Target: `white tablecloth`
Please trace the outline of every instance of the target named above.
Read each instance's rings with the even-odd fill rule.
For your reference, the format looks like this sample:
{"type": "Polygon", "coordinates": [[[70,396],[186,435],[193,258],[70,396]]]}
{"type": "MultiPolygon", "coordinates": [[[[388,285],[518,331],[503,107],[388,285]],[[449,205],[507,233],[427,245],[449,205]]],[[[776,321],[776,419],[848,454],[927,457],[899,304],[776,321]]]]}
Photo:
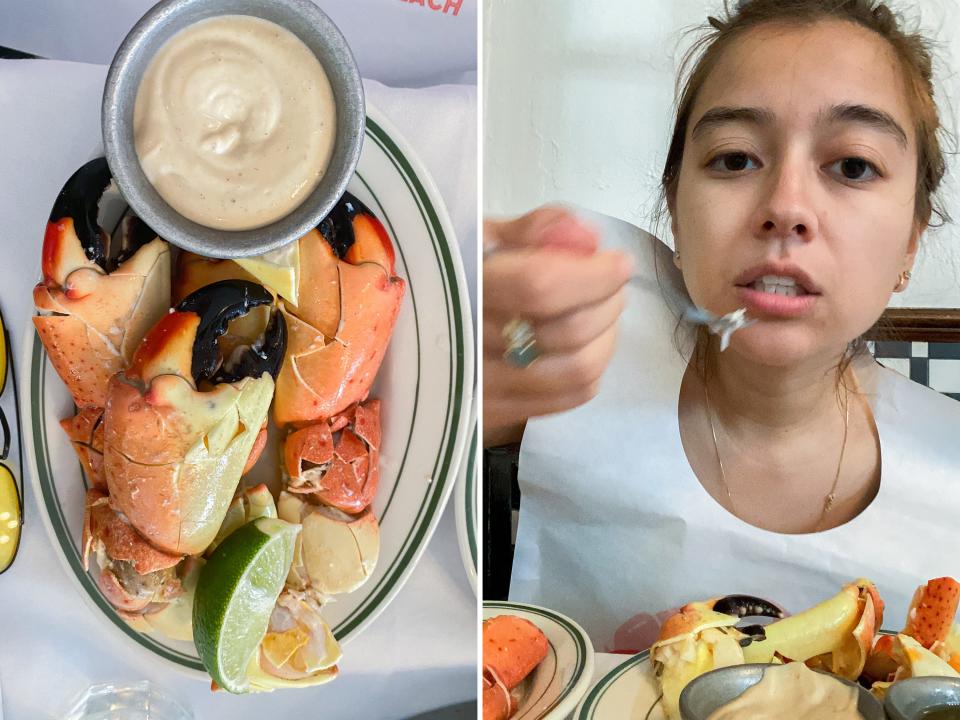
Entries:
{"type": "MultiPolygon", "coordinates": [[[[30,481],[26,479],[25,527],[20,553],[12,569],[0,577],[0,672],[5,720],[45,720],[59,717],[74,695],[91,683],[152,680],[192,707],[198,719],[228,718],[232,720],[298,717],[393,719],[476,697],[477,605],[460,559],[452,504],[447,507],[434,536],[405,587],[387,609],[360,636],[346,646],[339,680],[320,688],[243,697],[211,692],[206,683],[187,677],[129,645],[84,603],[62,567],[43,527],[30,481]]],[[[89,143],[99,126],[99,98],[105,73],[104,66],[48,61],[0,61],[0,300],[14,344],[14,358],[22,357],[24,331],[31,313],[30,290],[38,276],[42,230],[52,202],[64,180],[95,148],[89,143]],[[74,158],[64,158],[58,148],[73,147],[74,158]]],[[[416,150],[436,180],[451,213],[471,280],[476,268],[476,94],[473,86],[451,86],[399,91],[368,82],[367,99],[382,110],[416,150]]]]}
{"type": "MultiPolygon", "coordinates": [[[[447,83],[476,83],[477,53],[477,0],[313,0],[336,23],[350,43],[363,76],[392,86],[417,87],[447,83]]],[[[0,44],[50,59],[109,64],[117,47],[129,29],[157,0],[0,0],[0,44]]]]}

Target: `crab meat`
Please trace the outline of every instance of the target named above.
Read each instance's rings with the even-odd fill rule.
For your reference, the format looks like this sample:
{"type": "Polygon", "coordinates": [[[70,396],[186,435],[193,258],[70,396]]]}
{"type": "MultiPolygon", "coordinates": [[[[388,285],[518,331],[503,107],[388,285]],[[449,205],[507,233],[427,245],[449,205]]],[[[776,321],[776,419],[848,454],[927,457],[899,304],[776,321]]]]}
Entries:
{"type": "Polygon", "coordinates": [[[874,682],[871,687],[871,692],[882,699],[891,685],[902,680],[918,677],[941,677],[960,678],[960,673],[943,659],[921,645],[916,639],[902,633],[895,636],[885,636],[881,639],[889,639],[889,651],[897,669],[889,680],[874,682]]]}
{"type": "Polygon", "coordinates": [[[749,640],[749,636],[735,628],[736,624],[748,613],[747,606],[756,606],[757,611],[749,613],[779,616],[779,610],[765,605],[756,598],[739,604],[739,609],[726,598],[714,598],[706,601],[689,603],[664,622],[658,640],[651,646],[650,655],[661,689],[663,709],[668,720],[679,720],[679,696],[685,686],[698,676],[715,669],[744,663],[741,642],[749,640]]]}
{"type": "Polygon", "coordinates": [[[281,687],[306,687],[325,683],[336,677],[338,670],[336,665],[343,655],[340,646],[326,622],[322,619],[320,606],[315,599],[287,587],[280,595],[270,619],[268,628],[257,655],[252,660],[252,673],[248,670],[252,690],[267,691],[281,687]]]}

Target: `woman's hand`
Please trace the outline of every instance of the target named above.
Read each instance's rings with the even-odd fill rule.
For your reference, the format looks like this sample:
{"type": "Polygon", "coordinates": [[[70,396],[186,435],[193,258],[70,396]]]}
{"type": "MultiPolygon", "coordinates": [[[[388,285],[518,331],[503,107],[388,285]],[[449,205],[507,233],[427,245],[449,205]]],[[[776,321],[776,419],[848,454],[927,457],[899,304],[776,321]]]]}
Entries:
{"type": "Polygon", "coordinates": [[[614,352],[618,320],[626,302],[623,287],[633,273],[632,260],[618,251],[598,251],[598,236],[568,212],[557,208],[541,208],[510,222],[484,222],[484,243],[487,253],[483,263],[484,377],[484,446],[491,446],[520,440],[527,418],[568,410],[585,403],[596,395],[600,379],[614,352]],[[539,357],[527,368],[514,367],[505,361],[504,325],[517,318],[533,325],[539,357]]]}

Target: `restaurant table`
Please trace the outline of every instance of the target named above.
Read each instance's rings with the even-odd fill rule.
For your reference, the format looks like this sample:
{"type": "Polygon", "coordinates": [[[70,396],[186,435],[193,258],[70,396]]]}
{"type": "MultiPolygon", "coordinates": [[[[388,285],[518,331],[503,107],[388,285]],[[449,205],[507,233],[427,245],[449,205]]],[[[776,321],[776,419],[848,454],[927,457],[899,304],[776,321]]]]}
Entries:
{"type": "MultiPolygon", "coordinates": [[[[186,675],[132,645],[88,606],[62,566],[42,523],[30,479],[26,477],[22,547],[12,568],[0,577],[0,676],[3,720],[47,720],[61,717],[74,696],[93,683],[123,683],[149,679],[191,708],[197,719],[227,718],[235,720],[293,717],[400,719],[434,708],[477,698],[477,599],[467,580],[458,545],[453,505],[448,503],[433,537],[407,582],[390,605],[361,634],[345,646],[339,679],[319,688],[238,697],[210,691],[209,683],[186,675]]],[[[45,156],[44,133],[57,132],[88,144],[99,128],[99,100],[106,68],[100,65],[44,60],[0,60],[0,271],[0,301],[11,336],[15,361],[23,358],[25,331],[31,312],[30,291],[38,276],[43,226],[56,192],[47,196],[30,190],[42,181],[49,185],[49,158],[45,156]],[[50,97],[61,98],[55,119],[49,113],[50,97]]],[[[476,87],[466,84],[398,90],[367,80],[366,96],[410,143],[433,176],[449,210],[464,261],[475,308],[476,240],[476,87]]],[[[0,43],[26,50],[35,50],[0,30],[0,43]]],[[[7,2],[0,14],[0,29],[10,14],[7,2]]]]}

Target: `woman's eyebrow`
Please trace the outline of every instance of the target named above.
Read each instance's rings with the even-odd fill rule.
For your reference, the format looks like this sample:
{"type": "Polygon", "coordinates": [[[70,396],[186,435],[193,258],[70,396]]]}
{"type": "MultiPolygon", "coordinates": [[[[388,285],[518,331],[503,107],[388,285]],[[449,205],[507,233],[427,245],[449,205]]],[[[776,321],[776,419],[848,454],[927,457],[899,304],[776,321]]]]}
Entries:
{"type": "Polygon", "coordinates": [[[907,135],[903,128],[886,112],[869,106],[857,104],[843,104],[833,106],[821,114],[828,122],[843,122],[861,124],[888,133],[896,139],[903,149],[907,149],[908,143],[907,135]]]}
{"type": "Polygon", "coordinates": [[[691,138],[695,139],[708,129],[732,122],[744,122],[757,125],[772,125],[775,119],[774,113],[767,109],[752,107],[733,107],[719,106],[706,111],[697,122],[692,131],[691,138]]]}

